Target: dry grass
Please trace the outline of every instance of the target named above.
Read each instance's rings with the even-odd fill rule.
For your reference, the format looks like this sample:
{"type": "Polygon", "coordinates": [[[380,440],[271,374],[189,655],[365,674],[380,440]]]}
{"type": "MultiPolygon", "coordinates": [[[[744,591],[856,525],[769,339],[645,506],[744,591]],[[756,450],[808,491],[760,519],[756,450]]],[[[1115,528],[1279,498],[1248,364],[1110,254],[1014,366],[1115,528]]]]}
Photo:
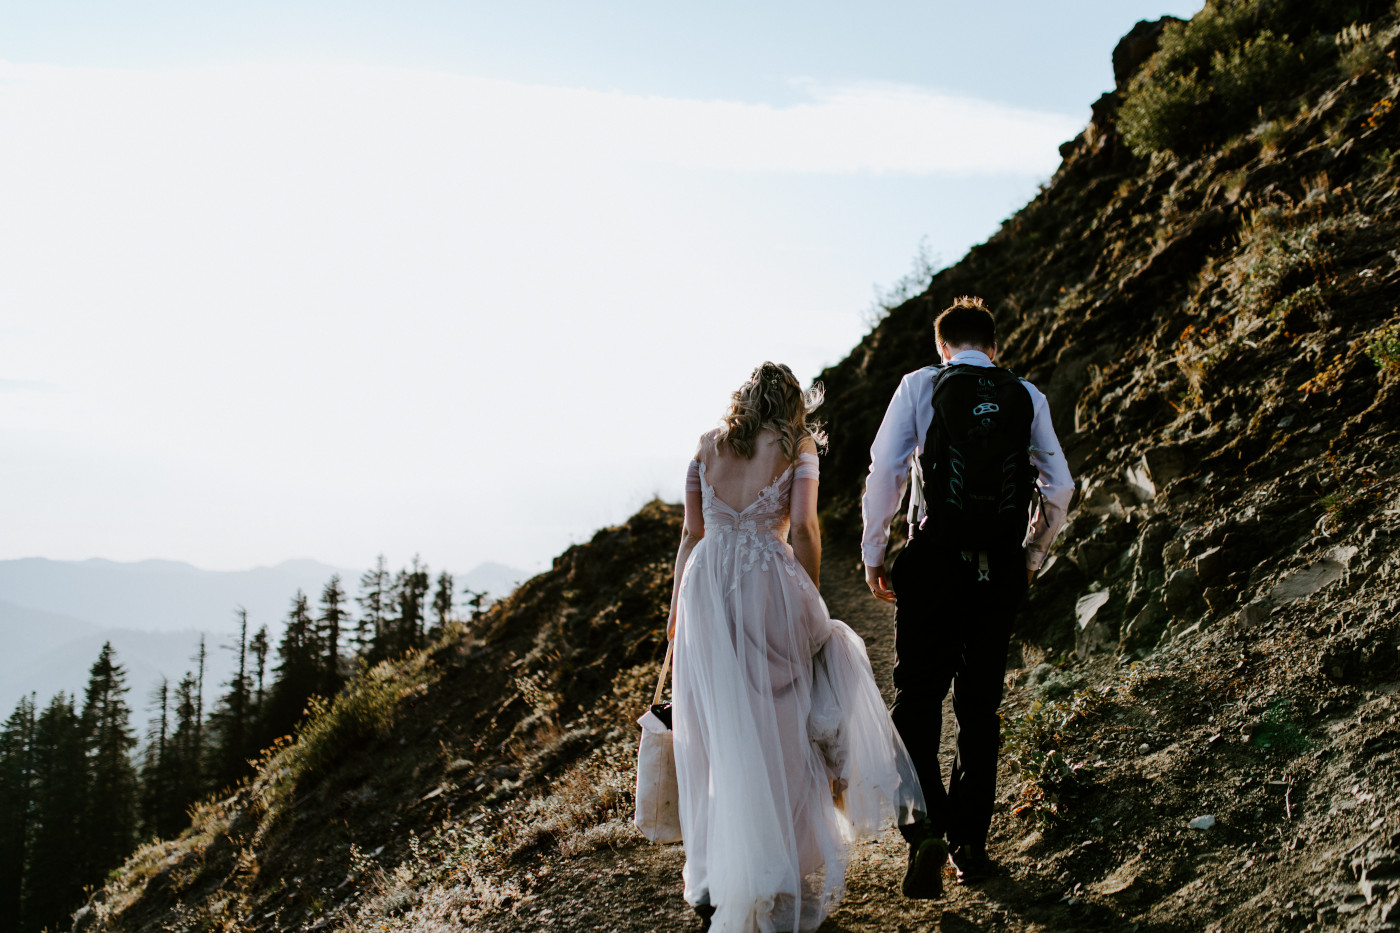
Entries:
{"type": "Polygon", "coordinates": [[[642,838],[631,824],[635,778],[630,769],[622,770],[607,761],[603,755],[595,754],[571,767],[553,786],[549,795],[531,800],[524,809],[509,849],[513,858],[540,847],[551,846],[562,855],[570,857],[603,847],[622,848],[637,844],[642,838]]]}

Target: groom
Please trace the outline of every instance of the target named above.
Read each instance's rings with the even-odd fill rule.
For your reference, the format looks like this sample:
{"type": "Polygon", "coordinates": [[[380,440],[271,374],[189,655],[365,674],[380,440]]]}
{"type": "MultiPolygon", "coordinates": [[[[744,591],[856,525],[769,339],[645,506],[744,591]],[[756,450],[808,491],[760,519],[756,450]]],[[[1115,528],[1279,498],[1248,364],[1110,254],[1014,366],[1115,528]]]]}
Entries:
{"type": "Polygon", "coordinates": [[[935,336],[942,363],[905,374],[894,394],[871,449],[871,462],[863,500],[863,556],[867,584],[876,598],[896,603],[895,723],[916,767],[929,810],[927,820],[900,828],[911,848],[902,893],[911,898],[941,897],[943,863],[951,859],[960,883],[976,883],[995,872],[985,848],[994,803],[1000,728],[998,713],[1010,635],[1018,606],[1064,518],[1074,487],[1042,392],[994,364],[998,350],[993,316],[980,298],[960,297],[935,319],[935,336]],[[939,756],[943,701],[951,685],[957,726],[957,753],[948,788],[944,788],[939,756]],[[889,573],[884,564],[890,524],[912,475],[909,539],[889,573]]]}

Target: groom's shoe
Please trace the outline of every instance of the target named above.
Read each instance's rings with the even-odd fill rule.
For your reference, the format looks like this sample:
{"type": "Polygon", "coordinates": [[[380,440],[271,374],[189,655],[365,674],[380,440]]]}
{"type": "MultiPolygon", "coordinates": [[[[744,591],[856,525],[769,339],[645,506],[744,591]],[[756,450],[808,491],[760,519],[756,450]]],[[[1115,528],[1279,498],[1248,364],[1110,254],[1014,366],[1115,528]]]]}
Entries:
{"type": "Polygon", "coordinates": [[[948,858],[956,870],[957,883],[961,885],[976,884],[986,880],[996,874],[997,867],[987,854],[985,845],[977,843],[964,843],[951,848],[948,858]]]}
{"type": "Polygon", "coordinates": [[[943,884],[942,873],[944,864],[948,857],[947,843],[940,837],[930,837],[910,845],[908,865],[901,887],[902,895],[912,899],[937,899],[943,896],[943,884]]]}

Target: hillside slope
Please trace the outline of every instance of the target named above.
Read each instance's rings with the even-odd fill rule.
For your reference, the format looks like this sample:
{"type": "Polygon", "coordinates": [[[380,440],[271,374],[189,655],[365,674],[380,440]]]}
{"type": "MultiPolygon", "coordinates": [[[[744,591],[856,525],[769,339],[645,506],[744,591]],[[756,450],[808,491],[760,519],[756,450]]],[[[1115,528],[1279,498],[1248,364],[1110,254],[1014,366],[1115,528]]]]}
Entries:
{"type": "MultiPolygon", "coordinates": [[[[878,675],[888,670],[889,617],[862,593],[857,574],[858,496],[869,442],[899,376],[931,359],[930,316],[959,293],[982,294],[998,310],[1005,362],[1046,390],[1081,489],[1069,523],[1031,593],[1008,671],[1005,765],[992,837],[1003,876],[930,905],[898,898],[899,843],[888,837],[859,853],[847,900],[824,930],[1356,930],[1400,928],[1400,327],[1396,187],[1400,129],[1395,7],[1292,2],[1211,4],[1188,27],[1141,24],[1114,53],[1118,83],[1038,197],[916,299],[896,309],[839,365],[824,373],[833,446],[823,468],[828,602],[867,637],[878,675]],[[1160,119],[1167,91],[1197,94],[1212,114],[1160,119]],[[1229,107],[1250,75],[1269,95],[1229,107]],[[1217,78],[1207,91],[1194,87],[1203,68],[1217,78]]],[[[309,723],[298,743],[271,752],[254,784],[198,810],[186,835],[142,849],[77,918],[79,930],[658,930],[696,927],[679,898],[680,849],[641,845],[628,824],[635,727],[657,673],[679,510],[659,503],[565,554],[468,631],[458,630],[429,651],[377,669],[309,723]]]]}

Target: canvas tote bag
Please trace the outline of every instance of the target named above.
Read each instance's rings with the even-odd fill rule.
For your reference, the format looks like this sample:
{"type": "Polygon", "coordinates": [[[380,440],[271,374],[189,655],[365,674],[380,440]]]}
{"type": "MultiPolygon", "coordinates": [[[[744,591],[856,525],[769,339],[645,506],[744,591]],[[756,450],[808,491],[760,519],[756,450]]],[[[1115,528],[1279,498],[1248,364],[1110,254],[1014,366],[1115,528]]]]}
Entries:
{"type": "Polygon", "coordinates": [[[638,721],[642,729],[638,757],[634,823],[646,838],[653,843],[672,843],[682,839],[679,821],[677,776],[674,755],[670,703],[662,704],[661,699],[669,671],[673,646],[669,644],[651,707],[638,721]]]}

